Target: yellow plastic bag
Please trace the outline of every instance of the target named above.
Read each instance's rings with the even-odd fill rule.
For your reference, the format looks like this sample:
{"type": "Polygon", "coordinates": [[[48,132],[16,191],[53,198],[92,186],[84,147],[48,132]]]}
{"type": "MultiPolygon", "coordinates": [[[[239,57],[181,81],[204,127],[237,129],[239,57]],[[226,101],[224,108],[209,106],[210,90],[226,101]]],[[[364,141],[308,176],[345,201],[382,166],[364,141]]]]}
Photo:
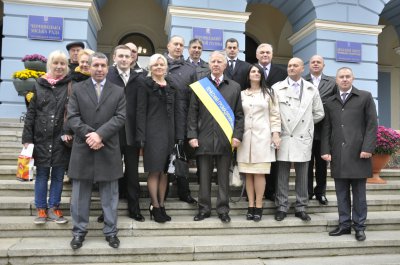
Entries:
{"type": "Polygon", "coordinates": [[[18,155],[17,172],[17,180],[24,181],[31,181],[33,180],[33,176],[34,160],[32,157],[34,145],[33,144],[29,144],[27,148],[23,147],[21,152],[19,156],[18,155]]]}

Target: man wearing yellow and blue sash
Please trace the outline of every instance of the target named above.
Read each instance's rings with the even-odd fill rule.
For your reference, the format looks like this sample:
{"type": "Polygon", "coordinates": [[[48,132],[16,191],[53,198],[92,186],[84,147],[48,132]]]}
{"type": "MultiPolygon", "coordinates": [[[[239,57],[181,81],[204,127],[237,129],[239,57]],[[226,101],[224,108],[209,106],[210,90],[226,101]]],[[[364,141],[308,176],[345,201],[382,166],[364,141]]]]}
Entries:
{"type": "Polygon", "coordinates": [[[188,130],[187,135],[191,147],[195,148],[195,153],[198,159],[199,176],[200,182],[198,203],[199,207],[199,212],[194,218],[195,221],[200,221],[211,216],[211,178],[215,160],[218,174],[218,192],[216,209],[219,217],[222,222],[226,223],[230,222],[229,211],[229,170],[232,154],[232,149],[236,148],[240,145],[244,128],[244,120],[240,94],[241,88],[239,84],[232,80],[224,78],[223,73],[227,65],[226,56],[223,52],[216,51],[210,54],[209,65],[211,72],[209,76],[196,82],[191,85],[193,92],[191,98],[188,116],[188,130]]]}

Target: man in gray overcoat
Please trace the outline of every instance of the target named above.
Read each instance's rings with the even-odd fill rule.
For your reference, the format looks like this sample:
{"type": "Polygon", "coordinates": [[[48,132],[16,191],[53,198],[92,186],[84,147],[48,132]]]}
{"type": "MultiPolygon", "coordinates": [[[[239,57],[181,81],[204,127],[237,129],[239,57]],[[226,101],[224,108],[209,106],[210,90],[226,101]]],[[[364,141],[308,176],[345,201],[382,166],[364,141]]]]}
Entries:
{"type": "Polygon", "coordinates": [[[321,153],[324,160],[331,162],[331,174],[334,179],[337,199],[339,218],[339,226],[328,234],[331,236],[339,236],[345,234],[351,234],[351,225],[353,220],[353,227],[356,232],[355,237],[358,241],[362,241],[366,239],[365,232],[365,221],[367,217],[366,186],[366,178],[372,176],[371,156],[375,148],[377,128],[377,116],[375,104],[371,94],[367,91],[359,90],[352,85],[354,78],[352,70],[346,66],[337,70],[336,81],[339,91],[327,100],[325,105],[326,117],[323,123],[321,142],[321,153]],[[353,207],[351,210],[351,204],[350,188],[353,196],[353,207]]]}
{"type": "Polygon", "coordinates": [[[323,119],[324,113],[322,102],[317,89],[314,85],[308,82],[301,77],[304,70],[304,62],[299,58],[294,57],[289,61],[287,69],[288,77],[284,80],[277,83],[272,87],[278,98],[279,107],[281,115],[281,143],[277,152],[278,175],[275,202],[277,209],[275,216],[275,220],[282,221],[286,216],[289,206],[288,197],[290,168],[292,163],[294,164],[296,175],[295,189],[296,193],[295,216],[304,221],[310,221],[311,217],[306,212],[306,207],[308,203],[308,191],[307,186],[308,174],[308,164],[311,158],[311,153],[314,128],[314,124],[323,119]]]}
{"type": "Polygon", "coordinates": [[[87,232],[86,228],[89,220],[90,202],[93,183],[98,183],[102,207],[104,214],[104,225],[103,232],[107,241],[111,247],[118,248],[120,242],[117,236],[117,209],[119,196],[118,191],[118,179],[123,176],[121,155],[119,141],[119,131],[125,123],[126,109],[125,111],[126,102],[123,88],[115,85],[106,80],[108,69],[108,59],[103,53],[94,53],[89,59],[91,78],[77,84],[73,88],[73,93],[68,104],[68,123],[74,133],[74,139],[69,167],[69,176],[72,180],[71,213],[73,224],[72,234],[73,238],[70,244],[73,250],[80,248],[87,232]]]}

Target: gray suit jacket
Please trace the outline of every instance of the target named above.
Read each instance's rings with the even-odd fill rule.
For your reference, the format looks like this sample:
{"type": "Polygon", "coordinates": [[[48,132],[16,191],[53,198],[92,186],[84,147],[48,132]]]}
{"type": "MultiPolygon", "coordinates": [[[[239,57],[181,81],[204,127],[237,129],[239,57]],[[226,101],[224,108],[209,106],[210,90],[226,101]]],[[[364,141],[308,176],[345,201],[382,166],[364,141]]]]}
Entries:
{"type": "MultiPolygon", "coordinates": [[[[335,79],[329,76],[322,74],[321,76],[321,80],[318,87],[319,94],[321,98],[323,104],[325,104],[326,100],[333,95],[335,95],[337,88],[335,79]]],[[[321,140],[322,121],[320,122],[315,124],[314,133],[314,140],[321,140]]],[[[304,79],[313,84],[312,79],[310,74],[307,74],[304,79]]]]}
{"type": "Polygon", "coordinates": [[[122,177],[122,164],[119,141],[119,131],[123,126],[125,122],[126,110],[125,111],[126,102],[123,88],[115,85],[108,81],[104,84],[99,103],[91,77],[85,81],[77,83],[73,86],[73,92],[68,104],[68,123],[74,133],[74,139],[68,173],[70,178],[80,180],[84,179],[96,181],[112,181],[122,177]],[[98,150],[92,150],[86,143],[86,134],[91,132],[97,132],[102,139],[104,146],[98,150]]]}

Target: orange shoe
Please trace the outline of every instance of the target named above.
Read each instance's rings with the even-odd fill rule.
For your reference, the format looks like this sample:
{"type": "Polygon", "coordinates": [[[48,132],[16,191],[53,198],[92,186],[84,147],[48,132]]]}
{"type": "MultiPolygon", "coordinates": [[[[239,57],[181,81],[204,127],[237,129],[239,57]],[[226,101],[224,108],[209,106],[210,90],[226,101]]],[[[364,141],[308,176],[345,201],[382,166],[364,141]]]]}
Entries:
{"type": "Polygon", "coordinates": [[[37,216],[34,220],[34,223],[37,224],[45,224],[47,220],[47,214],[46,209],[44,209],[38,208],[37,211],[37,216]]]}

